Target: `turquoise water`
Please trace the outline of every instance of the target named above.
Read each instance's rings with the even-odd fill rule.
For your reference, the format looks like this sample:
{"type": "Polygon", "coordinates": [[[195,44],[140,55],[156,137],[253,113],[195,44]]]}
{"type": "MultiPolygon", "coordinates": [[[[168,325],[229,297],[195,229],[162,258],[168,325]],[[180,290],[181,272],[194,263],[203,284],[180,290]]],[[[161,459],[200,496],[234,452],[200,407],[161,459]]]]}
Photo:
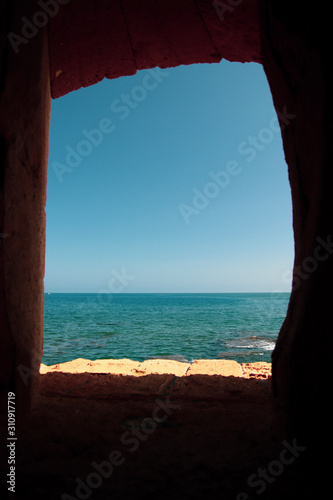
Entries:
{"type": "Polygon", "coordinates": [[[231,359],[240,362],[271,361],[271,353],[286,313],[289,299],[289,293],[199,294],[52,294],[45,294],[44,354],[42,362],[48,365],[69,361],[76,358],[100,359],[113,358],[127,358],[138,361],[163,357],[191,362],[196,359],[231,359]]]}

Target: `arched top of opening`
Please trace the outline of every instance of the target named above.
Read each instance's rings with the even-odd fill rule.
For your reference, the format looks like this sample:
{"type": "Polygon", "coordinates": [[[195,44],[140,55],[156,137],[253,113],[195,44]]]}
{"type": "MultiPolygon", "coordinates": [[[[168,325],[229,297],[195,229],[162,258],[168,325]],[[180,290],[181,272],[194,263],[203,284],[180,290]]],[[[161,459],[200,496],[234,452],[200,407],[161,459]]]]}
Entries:
{"type": "MultiPolygon", "coordinates": [[[[42,14],[49,17],[49,45],[52,97],[57,98],[82,87],[87,87],[105,78],[114,78],[136,74],[137,70],[158,67],[164,68],[197,63],[209,63],[218,62],[223,58],[230,61],[247,62],[260,62],[260,50],[257,8],[257,0],[229,0],[225,2],[202,0],[171,0],[159,2],[152,0],[121,0],[116,1],[98,0],[91,2],[87,0],[58,0],[55,10],[42,14]]],[[[40,19],[36,13],[31,22],[40,23],[40,19]]]]}

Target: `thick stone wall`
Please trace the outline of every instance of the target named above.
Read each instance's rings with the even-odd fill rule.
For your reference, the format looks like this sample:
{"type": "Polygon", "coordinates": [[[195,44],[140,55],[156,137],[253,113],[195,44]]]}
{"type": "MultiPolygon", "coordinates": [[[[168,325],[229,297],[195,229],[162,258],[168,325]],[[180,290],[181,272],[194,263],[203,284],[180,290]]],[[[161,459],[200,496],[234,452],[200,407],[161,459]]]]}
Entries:
{"type": "Polygon", "coordinates": [[[262,60],[277,111],[286,109],[290,117],[289,124],[281,124],[285,156],[288,164],[293,206],[293,224],[295,244],[295,256],[292,293],[287,315],[279,335],[272,357],[273,379],[273,392],[282,424],[288,439],[294,439],[306,446],[310,464],[307,480],[317,493],[328,491],[329,476],[325,450],[330,440],[330,417],[327,406],[330,389],[331,344],[332,328],[333,236],[333,177],[331,143],[332,131],[332,75],[330,71],[329,46],[327,42],[329,30],[329,18],[324,8],[305,9],[301,2],[295,2],[299,8],[290,10],[290,2],[278,0],[260,0],[261,22],[262,60]],[[321,471],[317,477],[316,465],[321,471]]]}
{"type": "MultiPolygon", "coordinates": [[[[13,40],[7,35],[21,33],[23,12],[31,16],[35,10],[34,6],[23,0],[14,2],[8,0],[2,3],[1,17],[2,29],[0,49],[1,58],[0,97],[0,152],[1,156],[0,185],[0,312],[1,356],[0,362],[1,384],[1,403],[6,399],[8,390],[15,392],[18,404],[23,408],[29,405],[32,392],[37,379],[40,362],[42,357],[44,293],[43,284],[45,261],[45,213],[48,145],[50,110],[50,89],[49,66],[46,29],[40,29],[33,38],[14,50],[13,40]]],[[[6,413],[1,406],[1,413],[3,418],[6,413]]]]}
{"type": "Polygon", "coordinates": [[[218,62],[223,58],[233,61],[245,62],[260,61],[260,48],[257,6],[257,0],[228,0],[224,2],[207,0],[111,0],[61,0],[57,14],[51,17],[49,27],[52,96],[56,98],[76,89],[94,84],[106,77],[111,78],[134,74],[137,70],[156,67],[172,67],[197,63],[211,63],[218,62]]]}

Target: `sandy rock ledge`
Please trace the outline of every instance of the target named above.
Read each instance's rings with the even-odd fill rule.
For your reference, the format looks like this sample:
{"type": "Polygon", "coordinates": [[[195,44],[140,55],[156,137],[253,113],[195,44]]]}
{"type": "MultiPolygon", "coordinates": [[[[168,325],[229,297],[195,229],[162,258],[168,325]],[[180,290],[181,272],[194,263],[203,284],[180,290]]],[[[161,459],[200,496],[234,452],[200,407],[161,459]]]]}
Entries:
{"type": "Polygon", "coordinates": [[[265,362],[245,363],[241,363],[231,360],[210,360],[202,359],[189,363],[165,359],[154,359],[141,362],[128,359],[102,359],[93,361],[88,359],[79,358],[74,360],[49,366],[41,363],[40,374],[61,372],[74,374],[85,373],[96,373],[139,377],[151,374],[172,374],[178,377],[183,377],[193,375],[214,375],[266,379],[271,376],[271,364],[265,362]]]}

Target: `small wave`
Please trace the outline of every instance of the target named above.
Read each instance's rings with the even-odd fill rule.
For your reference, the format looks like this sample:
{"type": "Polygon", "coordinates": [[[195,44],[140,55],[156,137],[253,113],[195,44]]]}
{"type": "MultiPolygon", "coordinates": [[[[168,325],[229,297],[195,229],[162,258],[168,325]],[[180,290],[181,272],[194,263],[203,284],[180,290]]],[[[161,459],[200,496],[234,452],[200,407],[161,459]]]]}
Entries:
{"type": "Polygon", "coordinates": [[[232,349],[237,349],[248,350],[246,349],[265,351],[272,351],[275,346],[275,340],[269,337],[262,337],[255,335],[245,337],[228,340],[223,342],[227,350],[232,349]]]}
{"type": "Polygon", "coordinates": [[[264,356],[264,352],[262,352],[254,350],[248,350],[244,351],[240,350],[229,350],[231,351],[227,351],[221,352],[217,354],[217,358],[221,359],[234,359],[238,360],[242,358],[246,359],[259,357],[264,356]]]}

